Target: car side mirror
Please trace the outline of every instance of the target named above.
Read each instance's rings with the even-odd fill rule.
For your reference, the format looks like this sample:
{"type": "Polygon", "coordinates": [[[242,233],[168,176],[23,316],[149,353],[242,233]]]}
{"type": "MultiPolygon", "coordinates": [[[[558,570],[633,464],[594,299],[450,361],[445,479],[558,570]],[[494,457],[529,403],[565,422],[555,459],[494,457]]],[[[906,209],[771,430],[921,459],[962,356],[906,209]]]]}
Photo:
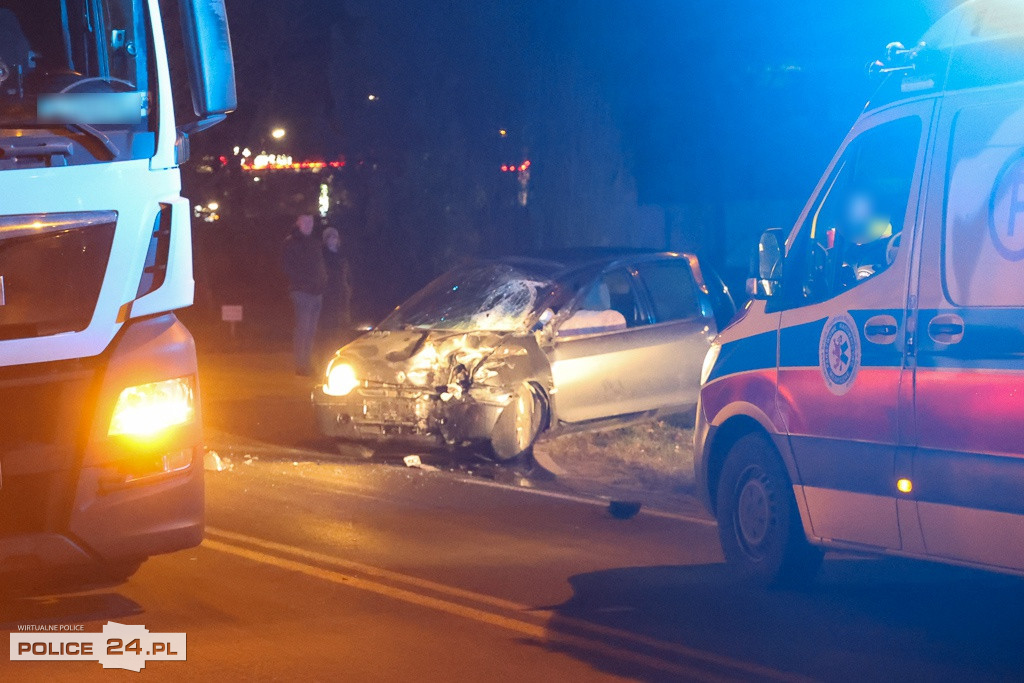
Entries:
{"type": "Polygon", "coordinates": [[[751,259],[750,275],[747,281],[747,292],[753,299],[768,299],[776,294],[781,283],[784,243],[783,231],[779,228],[769,228],[762,233],[751,259]]]}

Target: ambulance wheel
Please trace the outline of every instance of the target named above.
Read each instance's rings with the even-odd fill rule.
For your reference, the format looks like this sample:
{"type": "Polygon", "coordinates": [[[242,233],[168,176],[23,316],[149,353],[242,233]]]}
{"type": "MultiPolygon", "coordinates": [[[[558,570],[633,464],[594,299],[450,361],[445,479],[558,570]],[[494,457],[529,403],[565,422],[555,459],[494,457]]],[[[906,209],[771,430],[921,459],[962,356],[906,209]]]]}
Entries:
{"type": "Polygon", "coordinates": [[[773,445],[764,435],[753,433],[740,438],[731,448],[722,467],[717,490],[717,519],[723,552],[728,563],[746,580],[762,585],[803,583],[812,579],[821,564],[823,551],[809,544],[804,533],[789,477],[773,445]]]}

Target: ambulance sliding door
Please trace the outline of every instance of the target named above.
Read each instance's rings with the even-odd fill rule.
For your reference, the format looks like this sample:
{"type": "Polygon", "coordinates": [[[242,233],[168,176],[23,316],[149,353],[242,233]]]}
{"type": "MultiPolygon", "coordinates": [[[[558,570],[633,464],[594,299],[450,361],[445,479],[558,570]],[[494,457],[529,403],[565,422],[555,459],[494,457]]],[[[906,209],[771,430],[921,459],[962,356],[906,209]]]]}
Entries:
{"type": "Polygon", "coordinates": [[[1024,89],[1012,94],[1004,88],[946,96],[938,129],[936,156],[930,183],[921,253],[917,316],[912,491],[909,496],[916,501],[925,551],[937,557],[1024,569],[1024,89]]]}

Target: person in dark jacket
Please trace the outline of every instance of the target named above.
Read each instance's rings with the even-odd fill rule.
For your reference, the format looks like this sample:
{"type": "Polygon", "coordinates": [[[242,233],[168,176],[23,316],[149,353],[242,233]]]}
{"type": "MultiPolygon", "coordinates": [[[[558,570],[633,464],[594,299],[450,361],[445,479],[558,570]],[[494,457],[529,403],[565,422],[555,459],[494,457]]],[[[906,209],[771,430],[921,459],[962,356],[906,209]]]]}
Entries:
{"type": "Polygon", "coordinates": [[[287,278],[295,315],[295,321],[293,345],[295,366],[298,374],[308,376],[312,374],[312,353],[320,315],[327,276],[320,240],[313,236],[314,221],[312,215],[301,215],[296,220],[294,229],[285,241],[283,257],[284,270],[287,278]]]}
{"type": "Polygon", "coordinates": [[[321,331],[325,341],[330,345],[337,345],[351,325],[350,315],[351,301],[351,286],[349,280],[349,268],[347,259],[341,248],[341,239],[339,231],[333,227],[326,227],[323,232],[323,252],[327,273],[327,284],[324,292],[321,331]]]}

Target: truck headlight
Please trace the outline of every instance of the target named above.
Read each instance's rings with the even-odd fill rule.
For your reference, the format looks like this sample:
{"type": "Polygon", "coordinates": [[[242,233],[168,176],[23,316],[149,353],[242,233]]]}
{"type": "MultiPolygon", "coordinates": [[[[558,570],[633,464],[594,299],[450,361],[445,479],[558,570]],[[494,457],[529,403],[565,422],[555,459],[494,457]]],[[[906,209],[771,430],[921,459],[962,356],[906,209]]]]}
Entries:
{"type": "Polygon", "coordinates": [[[720,354],[721,346],[719,343],[712,343],[707,352],[702,367],[700,381],[701,387],[707,382],[712,372],[720,354]]]}
{"type": "Polygon", "coordinates": [[[119,396],[112,415],[108,432],[110,436],[152,437],[169,428],[191,422],[195,417],[194,402],[194,381],[192,377],[183,377],[163,381],[133,386],[124,389],[119,396]]]}
{"type": "Polygon", "coordinates": [[[343,363],[334,364],[333,361],[328,370],[326,382],[323,387],[324,393],[331,396],[344,396],[350,393],[354,388],[360,384],[354,369],[351,365],[343,363]]]}

